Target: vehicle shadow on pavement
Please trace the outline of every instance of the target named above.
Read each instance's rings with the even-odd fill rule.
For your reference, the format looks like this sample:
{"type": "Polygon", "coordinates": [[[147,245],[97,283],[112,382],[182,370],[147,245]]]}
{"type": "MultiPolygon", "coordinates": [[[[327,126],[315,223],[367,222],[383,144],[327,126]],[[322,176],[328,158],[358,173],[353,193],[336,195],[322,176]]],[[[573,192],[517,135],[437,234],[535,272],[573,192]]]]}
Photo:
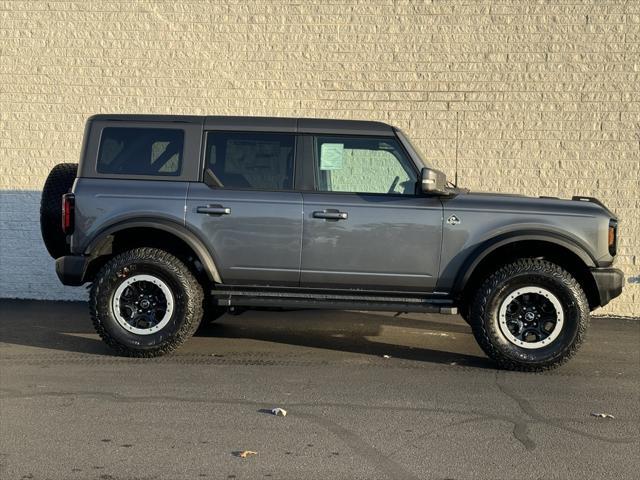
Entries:
{"type": "Polygon", "coordinates": [[[102,342],[96,334],[90,319],[87,304],[83,302],[13,300],[1,299],[0,304],[0,342],[4,343],[70,352],[105,355],[112,354],[111,350],[102,342]]]}
{"type": "MultiPolygon", "coordinates": [[[[483,368],[496,368],[478,348],[468,326],[457,317],[436,315],[395,315],[391,313],[315,310],[295,311],[249,311],[237,316],[227,314],[213,323],[201,326],[192,341],[188,341],[174,355],[209,355],[220,352],[221,346],[215,339],[255,340],[282,346],[293,346],[380,357],[387,356],[400,359],[483,368]]],[[[71,302],[12,300],[1,299],[0,304],[0,343],[84,354],[115,355],[98,337],[89,318],[88,308],[86,302],[71,302]]],[[[241,342],[231,347],[242,353],[243,346],[241,342]]],[[[285,348],[276,348],[278,354],[290,355],[285,348]]],[[[228,342],[224,342],[225,351],[229,349],[228,342]]]]}
{"type": "Polygon", "coordinates": [[[248,339],[266,342],[382,357],[387,356],[394,358],[434,363],[496,369],[480,350],[472,336],[470,327],[458,318],[456,323],[450,322],[457,317],[438,315],[414,315],[408,316],[367,312],[314,310],[277,312],[259,311],[248,312],[237,316],[226,315],[214,322],[201,327],[195,336],[237,339],[248,339]]]}

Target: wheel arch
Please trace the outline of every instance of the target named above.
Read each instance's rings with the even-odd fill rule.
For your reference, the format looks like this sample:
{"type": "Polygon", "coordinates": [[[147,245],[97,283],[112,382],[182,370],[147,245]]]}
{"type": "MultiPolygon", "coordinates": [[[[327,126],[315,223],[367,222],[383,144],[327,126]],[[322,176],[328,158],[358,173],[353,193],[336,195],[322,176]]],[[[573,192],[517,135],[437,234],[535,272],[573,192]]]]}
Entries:
{"type": "Polygon", "coordinates": [[[485,242],[474,251],[468,258],[456,279],[453,292],[460,300],[462,311],[467,309],[471,297],[483,279],[492,271],[519,258],[544,258],[557,264],[572,274],[581,285],[589,301],[590,308],[593,309],[600,305],[600,298],[595,281],[589,270],[596,266],[596,261],[587,250],[570,239],[557,235],[552,235],[548,232],[530,232],[525,234],[514,234],[497,237],[485,242]]]}
{"type": "Polygon", "coordinates": [[[202,269],[208,280],[217,283],[223,283],[215,261],[202,240],[193,232],[176,222],[164,219],[149,218],[118,222],[103,229],[90,240],[84,249],[85,254],[93,259],[87,273],[88,277],[99,268],[102,259],[125,249],[134,248],[143,246],[163,248],[173,253],[191,254],[200,262],[202,269]],[[150,239],[140,238],[146,234],[153,234],[150,239]]]}

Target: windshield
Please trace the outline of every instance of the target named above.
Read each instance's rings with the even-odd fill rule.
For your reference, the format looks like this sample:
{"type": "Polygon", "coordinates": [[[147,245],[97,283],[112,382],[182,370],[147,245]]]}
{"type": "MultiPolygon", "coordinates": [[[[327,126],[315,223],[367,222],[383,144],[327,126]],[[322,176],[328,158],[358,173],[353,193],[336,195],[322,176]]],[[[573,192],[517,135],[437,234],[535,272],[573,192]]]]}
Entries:
{"type": "Polygon", "coordinates": [[[406,149],[407,149],[412,157],[421,162],[422,166],[429,167],[429,165],[426,160],[426,158],[421,150],[411,142],[405,133],[399,129],[396,129],[396,133],[406,149]]]}

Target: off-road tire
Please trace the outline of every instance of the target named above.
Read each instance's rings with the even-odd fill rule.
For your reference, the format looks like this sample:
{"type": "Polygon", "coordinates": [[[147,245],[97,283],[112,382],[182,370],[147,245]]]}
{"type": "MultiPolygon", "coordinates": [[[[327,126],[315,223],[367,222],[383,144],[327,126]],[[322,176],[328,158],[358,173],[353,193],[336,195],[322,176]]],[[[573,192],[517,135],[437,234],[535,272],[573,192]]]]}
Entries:
{"type": "Polygon", "coordinates": [[[502,368],[510,370],[525,371],[542,371],[552,369],[561,365],[574,355],[584,340],[590,318],[588,301],[580,284],[571,274],[556,264],[541,259],[525,258],[503,266],[485,280],[477,291],[470,309],[471,314],[469,320],[475,337],[483,351],[502,368]],[[511,292],[524,286],[535,286],[542,287],[553,293],[560,301],[564,315],[564,324],[559,336],[548,345],[534,350],[522,348],[509,341],[499,328],[499,306],[511,292]]]}
{"type": "Polygon", "coordinates": [[[62,163],[53,167],[46,180],[42,191],[40,209],[40,218],[41,234],[45,245],[51,257],[56,258],[69,254],[69,247],[66,241],[66,236],[62,229],[62,196],[70,191],[77,174],[78,165],[70,163],[62,163]]]}
{"type": "Polygon", "coordinates": [[[90,293],[90,312],[95,329],[105,343],[121,355],[135,357],[156,357],[169,353],[178,347],[194,333],[203,318],[204,296],[202,287],[190,270],[182,261],[165,251],[154,248],[137,248],[117,255],[105,264],[96,276],[90,293]],[[118,323],[113,310],[113,297],[119,285],[126,281],[128,277],[140,274],[152,275],[164,281],[173,294],[175,307],[168,323],[159,331],[146,335],[137,335],[126,330],[118,323]]]}

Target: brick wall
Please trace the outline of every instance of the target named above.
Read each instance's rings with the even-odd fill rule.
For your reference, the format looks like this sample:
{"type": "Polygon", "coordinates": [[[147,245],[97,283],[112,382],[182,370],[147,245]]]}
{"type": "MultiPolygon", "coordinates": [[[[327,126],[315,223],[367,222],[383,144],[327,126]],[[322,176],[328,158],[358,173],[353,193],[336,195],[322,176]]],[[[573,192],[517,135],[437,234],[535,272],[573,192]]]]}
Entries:
{"type": "Polygon", "coordinates": [[[0,214],[0,295],[71,299],[83,293],[58,286],[39,238],[37,222],[38,193],[50,168],[56,163],[77,160],[85,118],[101,112],[276,115],[386,120],[401,127],[415,140],[431,162],[452,175],[458,157],[460,184],[475,189],[568,197],[577,194],[600,197],[620,216],[622,223],[618,265],[625,270],[629,282],[623,296],[601,312],[640,316],[640,183],[640,1],[562,0],[551,2],[525,1],[295,1],[56,1],[0,1],[0,214]]]}

